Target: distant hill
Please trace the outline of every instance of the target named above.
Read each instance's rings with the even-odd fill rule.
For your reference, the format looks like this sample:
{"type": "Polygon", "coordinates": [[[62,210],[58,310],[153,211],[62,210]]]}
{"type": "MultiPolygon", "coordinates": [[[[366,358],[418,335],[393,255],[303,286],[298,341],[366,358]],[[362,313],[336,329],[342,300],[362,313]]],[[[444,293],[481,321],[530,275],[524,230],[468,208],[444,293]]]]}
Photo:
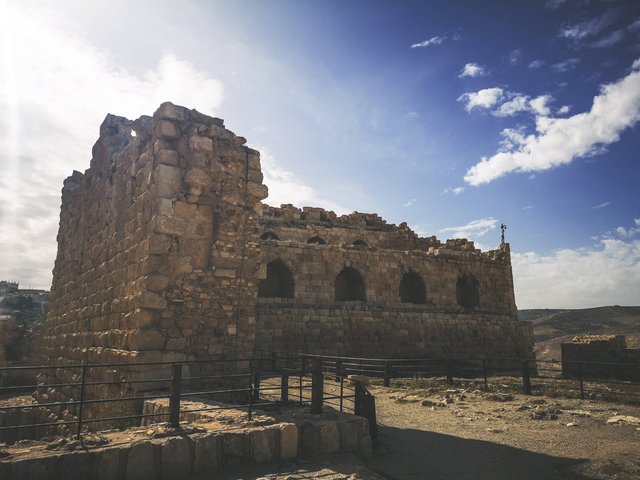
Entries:
{"type": "Polygon", "coordinates": [[[574,335],[583,333],[602,334],[616,334],[625,335],[629,347],[640,347],[640,306],[621,306],[617,305],[584,309],[540,309],[518,310],[518,319],[532,321],[534,328],[535,349],[537,358],[543,360],[560,359],[560,343],[571,339],[574,335]]]}

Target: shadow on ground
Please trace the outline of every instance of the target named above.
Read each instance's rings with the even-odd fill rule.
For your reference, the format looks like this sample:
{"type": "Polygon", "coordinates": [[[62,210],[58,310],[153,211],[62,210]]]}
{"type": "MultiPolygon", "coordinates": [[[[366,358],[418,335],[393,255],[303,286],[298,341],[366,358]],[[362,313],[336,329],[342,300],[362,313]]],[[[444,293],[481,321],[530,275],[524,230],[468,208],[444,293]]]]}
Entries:
{"type": "Polygon", "coordinates": [[[442,479],[504,480],[594,480],[571,470],[588,461],[551,456],[486,441],[469,439],[419,430],[397,428],[379,425],[379,446],[373,458],[367,464],[373,470],[391,479],[406,480],[422,479],[435,480],[442,479]]]}

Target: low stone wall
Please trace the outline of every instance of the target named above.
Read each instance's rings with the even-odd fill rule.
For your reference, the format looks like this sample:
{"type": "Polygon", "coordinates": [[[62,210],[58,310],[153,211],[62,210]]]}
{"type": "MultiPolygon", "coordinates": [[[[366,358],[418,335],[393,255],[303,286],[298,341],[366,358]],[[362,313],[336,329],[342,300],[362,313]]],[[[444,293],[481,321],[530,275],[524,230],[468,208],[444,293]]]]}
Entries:
{"type": "MultiPolygon", "coordinates": [[[[134,480],[173,479],[194,474],[214,472],[234,465],[286,461],[301,457],[348,452],[366,456],[371,456],[371,442],[367,419],[337,412],[332,412],[321,416],[298,415],[295,421],[276,423],[232,430],[209,431],[206,423],[199,424],[204,428],[191,428],[196,432],[179,434],[175,431],[162,434],[148,426],[118,432],[106,433],[100,438],[108,440],[109,446],[99,446],[67,452],[49,450],[51,443],[40,442],[29,448],[25,445],[3,449],[4,458],[0,462],[0,479],[5,480],[134,480]]],[[[74,445],[71,439],[66,445],[74,445]]]]}
{"type": "Polygon", "coordinates": [[[350,305],[329,307],[322,305],[302,305],[271,303],[257,305],[258,343],[263,350],[297,352],[324,355],[342,355],[348,351],[350,356],[399,358],[418,357],[471,359],[492,358],[533,358],[533,338],[531,323],[514,321],[508,315],[484,314],[480,312],[455,314],[420,308],[390,309],[354,302],[350,305]]]}
{"type": "Polygon", "coordinates": [[[626,338],[622,335],[578,335],[572,339],[572,343],[561,343],[562,371],[564,378],[585,378],[608,379],[608,378],[640,381],[640,349],[634,349],[626,348],[626,338]]]}

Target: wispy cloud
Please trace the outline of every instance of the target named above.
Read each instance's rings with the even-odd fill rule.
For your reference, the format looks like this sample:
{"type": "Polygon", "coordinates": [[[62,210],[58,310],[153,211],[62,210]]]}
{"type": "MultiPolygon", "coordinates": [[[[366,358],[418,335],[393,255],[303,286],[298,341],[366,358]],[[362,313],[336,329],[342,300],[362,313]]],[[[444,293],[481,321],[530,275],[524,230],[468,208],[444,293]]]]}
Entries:
{"type": "Polygon", "coordinates": [[[409,207],[416,203],[416,199],[414,198],[410,199],[410,200],[403,204],[404,207],[409,207]]]}
{"type": "Polygon", "coordinates": [[[546,64],[546,62],[542,60],[534,60],[528,64],[528,68],[531,69],[539,69],[545,66],[546,64]]]}
{"type": "Polygon", "coordinates": [[[616,232],[620,238],[601,238],[595,246],[575,249],[562,249],[549,254],[539,254],[534,252],[520,253],[512,253],[512,260],[515,292],[519,308],[582,308],[613,304],[634,305],[638,302],[637,293],[640,289],[640,240],[630,238],[640,231],[640,219],[634,219],[635,227],[625,228],[621,227],[616,232]],[[630,229],[635,231],[629,236],[630,229]]]}
{"type": "Polygon", "coordinates": [[[565,4],[567,0],[546,0],[544,8],[548,10],[556,10],[560,8],[565,4]]]}
{"type": "Polygon", "coordinates": [[[522,49],[513,49],[507,56],[507,58],[510,64],[515,66],[519,64],[522,59],[523,53],[522,49]]]}
{"type": "Polygon", "coordinates": [[[502,133],[510,142],[507,147],[490,157],[485,157],[468,171],[464,178],[468,184],[477,185],[490,182],[510,172],[523,172],[542,171],[561,165],[571,163],[574,159],[597,154],[607,145],[617,141],[622,131],[636,124],[640,118],[640,59],[634,62],[632,72],[616,82],[602,86],[600,94],[594,98],[590,111],[563,118],[540,116],[536,118],[536,133],[528,135],[513,135],[513,129],[505,129],[502,133]]]}
{"type": "Polygon", "coordinates": [[[560,29],[558,35],[562,38],[568,39],[574,41],[579,41],[596,36],[611,25],[616,19],[619,13],[618,9],[609,9],[603,14],[597,17],[593,18],[574,24],[564,24],[560,29]]]}
{"type": "Polygon", "coordinates": [[[522,209],[526,211],[529,210],[530,210],[534,208],[534,206],[530,205],[526,205],[528,206],[524,206],[522,209]]]}
{"type": "Polygon", "coordinates": [[[428,39],[411,45],[410,48],[414,49],[415,48],[424,48],[436,45],[440,45],[441,44],[445,41],[446,37],[442,36],[435,36],[428,39]]]}
{"type": "Polygon", "coordinates": [[[487,74],[485,67],[481,66],[476,63],[467,63],[463,68],[458,76],[460,78],[469,77],[473,78],[483,76],[487,74]]]}
{"type": "Polygon", "coordinates": [[[465,191],[465,187],[460,186],[455,188],[451,187],[446,189],[442,191],[442,194],[452,193],[455,197],[459,195],[465,191]]]}
{"type": "Polygon", "coordinates": [[[557,73],[564,73],[573,69],[581,62],[578,58],[570,58],[563,61],[553,64],[550,68],[557,73]]]}
{"type": "Polygon", "coordinates": [[[598,209],[606,207],[610,205],[611,203],[607,201],[601,204],[591,207],[593,209],[598,209]]]}
{"type": "Polygon", "coordinates": [[[469,92],[465,93],[458,98],[458,101],[466,104],[465,109],[469,112],[477,108],[491,108],[503,98],[504,90],[498,87],[493,87],[480,90],[476,92],[469,92]]]}
{"type": "Polygon", "coordinates": [[[481,237],[490,231],[496,228],[498,221],[492,217],[486,217],[488,218],[477,219],[470,222],[465,225],[445,228],[439,230],[440,233],[450,235],[454,238],[466,238],[471,239],[481,237]]]}

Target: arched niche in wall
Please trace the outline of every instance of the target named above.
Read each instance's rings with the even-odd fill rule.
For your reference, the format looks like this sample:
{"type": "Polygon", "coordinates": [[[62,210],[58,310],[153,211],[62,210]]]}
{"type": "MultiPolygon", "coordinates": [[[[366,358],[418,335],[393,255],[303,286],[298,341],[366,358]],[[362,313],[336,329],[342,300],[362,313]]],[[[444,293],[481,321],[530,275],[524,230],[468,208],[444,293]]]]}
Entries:
{"type": "Polygon", "coordinates": [[[366,301],[366,292],[364,280],[360,272],[356,269],[352,267],[345,267],[336,277],[334,287],[335,285],[335,301],[366,301]]]}
{"type": "Polygon", "coordinates": [[[319,236],[314,236],[310,238],[309,238],[306,243],[311,244],[326,244],[326,241],[322,238],[319,236]]]}
{"type": "Polygon", "coordinates": [[[367,242],[361,239],[357,239],[351,244],[354,246],[368,247],[368,246],[367,242]]]}
{"type": "Polygon", "coordinates": [[[294,298],[294,281],[292,272],[282,260],[277,259],[267,264],[267,275],[265,279],[260,280],[258,288],[258,296],[265,298],[294,298]]]}
{"type": "Polygon", "coordinates": [[[274,232],[270,231],[265,231],[260,237],[261,240],[280,240],[279,238],[274,232]]]}
{"type": "Polygon", "coordinates": [[[426,293],[426,287],[423,279],[418,273],[411,271],[403,274],[399,287],[399,295],[402,303],[421,304],[426,304],[427,300],[426,293]]]}
{"type": "Polygon", "coordinates": [[[464,274],[458,277],[456,285],[456,299],[458,304],[466,309],[470,310],[479,307],[480,303],[479,296],[479,284],[476,278],[471,274],[464,274]]]}

